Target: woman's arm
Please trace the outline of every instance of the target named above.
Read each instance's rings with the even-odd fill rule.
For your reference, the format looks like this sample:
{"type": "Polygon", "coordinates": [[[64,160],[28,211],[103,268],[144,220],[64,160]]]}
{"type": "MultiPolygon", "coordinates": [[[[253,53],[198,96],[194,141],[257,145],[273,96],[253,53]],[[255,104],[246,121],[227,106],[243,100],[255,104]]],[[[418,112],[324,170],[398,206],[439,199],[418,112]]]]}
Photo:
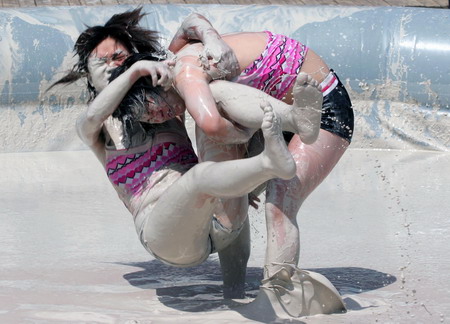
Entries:
{"type": "Polygon", "coordinates": [[[186,108],[195,121],[198,126],[204,131],[207,136],[220,143],[235,144],[248,142],[254,131],[241,127],[237,127],[230,121],[226,119],[220,114],[209,86],[210,80],[202,68],[198,66],[198,58],[193,56],[182,56],[179,60],[175,69],[174,84],[178,92],[185,102],[186,108]]]}
{"type": "MultiPolygon", "coordinates": [[[[203,55],[220,69],[220,70],[228,72],[227,78],[230,79],[238,75],[240,71],[238,61],[233,51],[228,44],[223,41],[219,33],[214,28],[210,22],[203,16],[194,12],[185,19],[173,38],[169,46],[169,50],[176,53],[193,40],[197,41],[201,41],[204,45],[203,55]]],[[[201,63],[206,65],[205,68],[209,69],[208,61],[201,63]]]]}
{"type": "Polygon", "coordinates": [[[140,77],[147,76],[151,76],[154,86],[161,86],[166,87],[170,85],[172,81],[171,75],[171,71],[168,64],[164,62],[138,61],[128,70],[114,80],[102,91],[98,95],[80,116],[77,121],[76,127],[79,135],[83,142],[89,146],[97,155],[103,149],[104,145],[103,140],[100,135],[103,124],[108,117],[113,113],[132,86],[140,77]]]}

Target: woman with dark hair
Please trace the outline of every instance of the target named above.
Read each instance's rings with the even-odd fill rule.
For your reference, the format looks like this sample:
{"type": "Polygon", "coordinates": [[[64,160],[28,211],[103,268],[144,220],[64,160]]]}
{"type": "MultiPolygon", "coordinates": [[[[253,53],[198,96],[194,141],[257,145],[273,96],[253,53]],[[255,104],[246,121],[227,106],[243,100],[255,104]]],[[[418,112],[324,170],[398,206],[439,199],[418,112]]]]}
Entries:
{"type": "Polygon", "coordinates": [[[87,84],[91,100],[96,96],[98,91],[105,87],[109,80],[103,80],[104,84],[97,86],[97,90],[92,84],[92,77],[89,73],[89,63],[93,64],[106,63],[112,68],[119,66],[131,53],[150,53],[154,56],[155,60],[160,60],[165,57],[166,51],[160,46],[158,32],[146,29],[139,26],[139,21],[145,16],[140,9],[127,12],[128,13],[114,15],[104,26],[98,26],[88,27],[78,38],[74,46],[74,50],[78,57],[78,61],[73,67],[71,72],[64,77],[53,84],[54,85],[73,82],[83,77],[87,77],[88,82],[87,84]],[[109,61],[101,62],[107,58],[101,58],[89,61],[90,57],[98,45],[107,38],[111,38],[116,43],[121,44],[113,53],[109,53],[110,56],[109,61]]]}

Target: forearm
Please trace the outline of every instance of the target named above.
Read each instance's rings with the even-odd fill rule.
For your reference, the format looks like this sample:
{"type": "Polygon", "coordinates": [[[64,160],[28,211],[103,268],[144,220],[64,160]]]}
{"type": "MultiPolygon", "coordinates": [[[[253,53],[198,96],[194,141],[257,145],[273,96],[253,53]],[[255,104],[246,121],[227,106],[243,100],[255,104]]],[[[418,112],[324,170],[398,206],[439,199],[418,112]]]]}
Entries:
{"type": "Polygon", "coordinates": [[[212,94],[207,80],[202,79],[196,70],[186,66],[184,70],[175,79],[175,85],[180,95],[185,101],[186,108],[197,124],[208,137],[219,143],[235,144],[246,143],[253,133],[249,129],[237,128],[233,123],[222,116],[217,107],[216,102],[212,94]]]}
{"type": "Polygon", "coordinates": [[[101,91],[95,99],[91,102],[86,111],[83,112],[79,117],[76,124],[78,135],[88,146],[92,147],[96,145],[104,122],[116,109],[138,77],[134,69],[131,68],[125,72],[113,81],[101,91]]]}
{"type": "Polygon", "coordinates": [[[176,33],[169,46],[169,50],[175,53],[181,49],[184,46],[191,40],[197,40],[203,43],[207,43],[211,40],[216,40],[220,39],[220,35],[218,33],[213,27],[211,23],[203,16],[197,13],[193,13],[186,18],[176,33]]]}
{"type": "Polygon", "coordinates": [[[93,124],[97,124],[101,125],[116,109],[127,93],[140,76],[138,69],[133,66],[114,80],[102,91],[98,95],[89,106],[85,117],[93,124]]]}

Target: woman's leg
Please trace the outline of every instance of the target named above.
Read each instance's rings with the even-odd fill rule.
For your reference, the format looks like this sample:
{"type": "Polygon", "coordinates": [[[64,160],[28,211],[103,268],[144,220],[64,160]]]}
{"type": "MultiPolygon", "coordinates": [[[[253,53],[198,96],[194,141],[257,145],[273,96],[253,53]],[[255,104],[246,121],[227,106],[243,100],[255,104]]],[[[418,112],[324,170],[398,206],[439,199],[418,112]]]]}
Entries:
{"type": "Polygon", "coordinates": [[[283,130],[298,134],[304,143],[310,144],[315,141],[319,133],[322,108],[323,95],[317,82],[308,75],[304,73],[300,73],[295,82],[293,88],[294,104],[290,105],[278,100],[259,90],[245,85],[223,81],[213,81],[210,85],[211,90],[216,101],[229,119],[233,120],[245,127],[252,129],[259,129],[260,124],[263,117],[263,113],[260,107],[262,103],[269,103],[280,118],[283,130]]]}
{"type": "Polygon", "coordinates": [[[237,238],[232,241],[226,248],[218,251],[223,279],[223,295],[225,299],[245,298],[245,290],[246,270],[247,264],[250,254],[251,247],[250,246],[250,233],[249,220],[247,217],[237,238]]]}
{"type": "MultiPolygon", "coordinates": [[[[263,117],[263,112],[260,108],[261,103],[266,104],[270,103],[281,117],[284,129],[300,133],[304,136],[316,137],[319,129],[322,100],[322,94],[315,81],[305,75],[301,75],[297,80],[294,86],[293,93],[295,97],[294,105],[288,105],[267,95],[260,91],[243,85],[226,82],[216,82],[210,85],[216,100],[224,110],[226,115],[237,122],[254,129],[258,128],[263,117]]],[[[249,230],[247,225],[247,231],[243,228],[238,238],[230,245],[224,249],[218,251],[223,274],[225,298],[243,298],[247,263],[250,251],[250,235],[243,235],[249,230]]],[[[202,131],[197,128],[196,136],[198,153],[201,161],[221,161],[232,160],[244,157],[246,146],[242,145],[225,145],[216,143],[204,135],[202,131]]],[[[215,216],[221,224],[230,229],[240,228],[245,220],[248,226],[247,212],[249,203],[246,195],[237,199],[229,199],[221,201],[223,207],[219,212],[215,212],[215,216]]]]}
{"type": "Polygon", "coordinates": [[[269,105],[266,109],[264,120],[261,126],[265,140],[265,149],[261,154],[252,158],[214,163],[215,162],[204,162],[197,165],[186,173],[163,193],[149,215],[142,231],[141,239],[150,251],[159,258],[169,263],[181,266],[189,266],[203,261],[209,253],[208,239],[212,214],[217,198],[232,198],[246,195],[261,183],[273,178],[291,179],[295,174],[295,163],[283,140],[279,123],[269,105]]]}
{"type": "Polygon", "coordinates": [[[198,182],[206,193],[216,197],[225,198],[231,198],[248,194],[252,190],[265,181],[273,178],[290,179],[295,175],[296,167],[291,154],[287,148],[282,135],[281,125],[272,110],[272,106],[268,105],[265,108],[264,120],[261,125],[265,141],[265,146],[263,152],[255,157],[244,159],[215,163],[211,163],[205,162],[201,172],[206,172],[207,177],[200,177],[198,182]]]}
{"type": "MultiPolygon", "coordinates": [[[[210,161],[217,162],[241,159],[245,157],[246,149],[246,144],[219,144],[207,137],[199,127],[196,127],[196,138],[199,161],[210,161]]],[[[247,195],[242,196],[242,197],[230,199],[223,199],[214,212],[214,215],[223,226],[231,230],[241,228],[247,217],[248,203],[247,195]]]]}
{"type": "Polygon", "coordinates": [[[313,145],[304,145],[297,136],[294,136],[289,145],[289,149],[294,157],[297,167],[296,177],[289,180],[283,180],[275,179],[268,182],[266,200],[266,217],[268,236],[274,240],[268,240],[265,263],[266,265],[265,278],[271,277],[280,267],[273,264],[286,262],[298,264],[300,247],[299,236],[299,231],[297,223],[297,214],[302,204],[312,191],[321,183],[334,167],[347,149],[349,143],[341,137],[321,129],[318,139],[313,145]]]}
{"type": "MultiPolygon", "coordinates": [[[[231,231],[240,231],[237,237],[228,241],[232,241],[223,248],[216,246],[221,266],[223,281],[223,297],[226,299],[245,298],[245,284],[247,263],[250,255],[250,235],[248,215],[248,195],[241,196],[243,197],[228,199],[221,199],[214,210],[214,216],[222,226],[231,231]]],[[[231,144],[219,144],[212,140],[203,133],[201,129],[197,127],[196,132],[197,151],[200,161],[212,161],[216,162],[243,159],[247,150],[247,145],[243,144],[239,145],[231,144]]]]}

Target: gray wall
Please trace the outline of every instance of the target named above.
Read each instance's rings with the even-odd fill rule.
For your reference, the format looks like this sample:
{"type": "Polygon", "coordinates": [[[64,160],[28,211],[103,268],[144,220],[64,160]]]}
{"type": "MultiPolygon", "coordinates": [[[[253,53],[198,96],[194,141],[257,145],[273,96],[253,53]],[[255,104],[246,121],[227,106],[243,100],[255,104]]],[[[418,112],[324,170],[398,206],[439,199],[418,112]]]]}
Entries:
{"type": "MultiPolygon", "coordinates": [[[[344,7],[322,6],[237,6],[211,5],[145,5],[144,9],[148,14],[143,23],[146,27],[160,31],[163,43],[167,44],[181,22],[190,13],[195,11],[206,15],[221,33],[268,30],[288,35],[308,45],[321,55],[338,74],[347,87],[353,100],[356,118],[353,148],[373,148],[450,150],[449,122],[450,90],[450,10],[441,9],[344,7]]],[[[0,152],[12,152],[86,149],[74,133],[74,122],[79,112],[85,109],[86,95],[83,82],[46,92],[47,87],[74,64],[72,47],[80,32],[88,25],[103,24],[111,15],[133,8],[129,6],[97,7],[54,7],[0,10],[0,137],[0,152]]]]}

